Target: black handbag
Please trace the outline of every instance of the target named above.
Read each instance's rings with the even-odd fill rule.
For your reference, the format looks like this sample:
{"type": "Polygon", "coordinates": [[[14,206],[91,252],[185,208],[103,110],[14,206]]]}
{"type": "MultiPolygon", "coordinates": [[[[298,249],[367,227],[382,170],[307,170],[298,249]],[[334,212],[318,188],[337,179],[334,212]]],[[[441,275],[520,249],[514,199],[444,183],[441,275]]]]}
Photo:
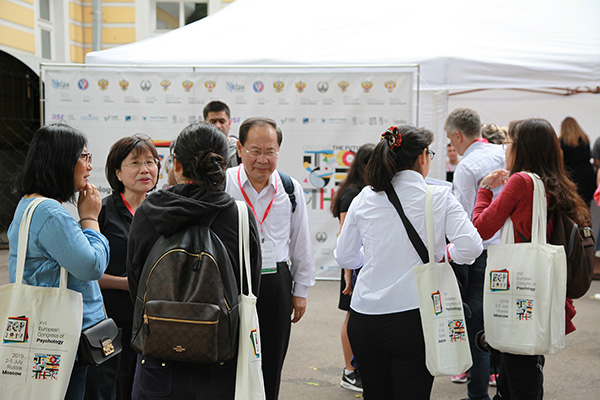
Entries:
{"type": "Polygon", "coordinates": [[[112,318],[108,318],[82,331],[78,349],[78,362],[85,364],[90,364],[99,365],[119,354],[122,350],[121,334],[119,329],[112,318]]]}

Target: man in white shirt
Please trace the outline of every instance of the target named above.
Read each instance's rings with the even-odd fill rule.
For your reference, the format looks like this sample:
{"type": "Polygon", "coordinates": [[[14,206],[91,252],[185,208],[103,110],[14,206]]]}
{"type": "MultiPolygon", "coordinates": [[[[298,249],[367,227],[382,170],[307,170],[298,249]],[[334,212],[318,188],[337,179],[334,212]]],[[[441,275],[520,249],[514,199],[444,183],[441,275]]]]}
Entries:
{"type": "MultiPolygon", "coordinates": [[[[481,121],[477,112],[468,108],[457,108],[447,116],[444,127],[450,142],[462,158],[454,173],[453,184],[453,192],[471,219],[479,186],[482,179],[494,170],[505,168],[505,153],[500,145],[489,144],[486,140],[481,138],[481,121]]],[[[473,361],[473,365],[469,371],[468,400],[489,400],[488,387],[490,382],[495,383],[495,376],[490,376],[490,361],[489,354],[479,349],[475,344],[475,335],[483,329],[483,286],[487,255],[486,249],[490,244],[499,243],[499,233],[492,238],[483,242],[484,251],[471,266],[461,266],[453,265],[463,287],[464,301],[469,306],[472,316],[466,320],[473,361]]],[[[463,382],[467,381],[467,376],[460,375],[452,378],[456,382],[463,382]]],[[[494,197],[499,192],[499,188],[494,190],[494,197]]]]}
{"type": "Polygon", "coordinates": [[[228,141],[228,152],[227,167],[238,166],[237,149],[236,145],[238,138],[229,134],[232,122],[230,108],[224,103],[220,101],[211,101],[203,108],[203,116],[205,121],[213,125],[227,137],[228,141]]]}
{"type": "Polygon", "coordinates": [[[315,267],[313,250],[303,189],[295,179],[291,178],[294,193],[287,193],[280,173],[276,171],[278,156],[282,139],[282,134],[275,121],[267,118],[250,118],[243,122],[239,129],[238,154],[243,163],[238,166],[227,170],[226,192],[238,200],[245,200],[253,212],[260,230],[262,254],[262,273],[257,305],[261,333],[262,365],[267,400],[278,399],[282,367],[288,346],[292,322],[297,323],[305,313],[308,288],[315,283],[315,267]]]}

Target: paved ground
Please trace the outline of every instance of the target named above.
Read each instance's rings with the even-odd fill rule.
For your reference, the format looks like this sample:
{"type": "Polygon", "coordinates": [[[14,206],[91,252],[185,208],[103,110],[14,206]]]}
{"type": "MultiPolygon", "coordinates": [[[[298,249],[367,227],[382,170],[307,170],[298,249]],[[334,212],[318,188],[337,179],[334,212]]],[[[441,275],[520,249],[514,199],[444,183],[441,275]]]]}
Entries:
{"type": "MultiPolygon", "coordinates": [[[[339,387],[343,364],[339,334],[344,315],[337,307],[339,282],[319,281],[310,291],[307,312],[303,319],[293,327],[292,338],[283,374],[281,394],[281,400],[304,400],[308,399],[345,400],[363,398],[358,394],[339,387]]],[[[593,293],[600,293],[600,281],[594,281],[588,294],[575,302],[578,313],[574,321],[577,331],[567,336],[567,348],[557,355],[547,357],[545,373],[545,400],[600,400],[600,340],[597,332],[600,325],[600,301],[593,299],[593,293]]],[[[435,400],[457,400],[466,396],[466,385],[452,384],[448,377],[436,378],[431,398],[435,400]]],[[[7,263],[8,251],[0,250],[0,284],[7,283],[7,263]]],[[[494,389],[490,388],[490,395],[494,394],[494,389]]]]}

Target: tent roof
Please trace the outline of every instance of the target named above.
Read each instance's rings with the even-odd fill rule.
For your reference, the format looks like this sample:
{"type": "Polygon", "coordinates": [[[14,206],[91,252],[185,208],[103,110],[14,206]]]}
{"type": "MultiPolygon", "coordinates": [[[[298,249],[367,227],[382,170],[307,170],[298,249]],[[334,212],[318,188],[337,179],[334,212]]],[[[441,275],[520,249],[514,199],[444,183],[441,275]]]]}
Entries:
{"type": "Polygon", "coordinates": [[[345,0],[236,0],[233,4],[204,19],[171,32],[133,43],[102,51],[89,53],[85,60],[89,64],[168,65],[265,65],[334,65],[347,66],[420,64],[422,87],[426,89],[450,89],[600,86],[600,2],[596,0],[505,0],[499,3],[476,0],[372,0],[358,3],[345,0]]]}

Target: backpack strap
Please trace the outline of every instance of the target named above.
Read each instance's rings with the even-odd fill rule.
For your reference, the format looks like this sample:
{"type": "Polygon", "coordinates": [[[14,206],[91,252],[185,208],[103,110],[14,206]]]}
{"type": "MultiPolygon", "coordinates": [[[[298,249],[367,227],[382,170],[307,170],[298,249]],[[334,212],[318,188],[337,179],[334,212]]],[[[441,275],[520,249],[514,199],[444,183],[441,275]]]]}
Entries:
{"type": "Polygon", "coordinates": [[[399,199],[392,185],[390,185],[385,191],[388,198],[393,205],[396,209],[404,225],[410,240],[414,247],[424,264],[429,263],[430,260],[427,248],[419,235],[414,227],[408,219],[405,214],[402,207],[399,199]]]}
{"type": "Polygon", "coordinates": [[[290,176],[282,172],[278,171],[277,171],[279,175],[282,182],[282,184],[285,190],[288,195],[292,208],[292,213],[295,212],[296,207],[297,205],[296,201],[296,197],[294,193],[294,187],[293,182],[290,176]]]}

